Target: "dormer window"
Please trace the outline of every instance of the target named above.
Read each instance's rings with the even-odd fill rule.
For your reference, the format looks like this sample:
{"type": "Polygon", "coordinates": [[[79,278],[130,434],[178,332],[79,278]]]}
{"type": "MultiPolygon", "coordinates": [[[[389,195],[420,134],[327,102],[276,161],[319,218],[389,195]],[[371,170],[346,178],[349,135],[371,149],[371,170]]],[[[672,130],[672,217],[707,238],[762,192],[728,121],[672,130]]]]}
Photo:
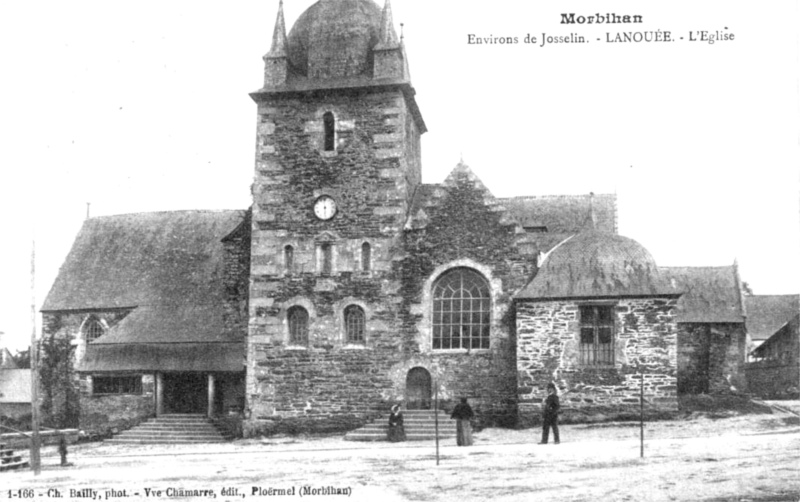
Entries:
{"type": "Polygon", "coordinates": [[[330,152],[335,150],[335,118],[332,112],[326,112],[323,116],[324,141],[324,145],[323,147],[324,151],[330,152]]]}
{"type": "Polygon", "coordinates": [[[548,230],[546,226],[523,226],[523,229],[528,233],[546,233],[548,230]]]}

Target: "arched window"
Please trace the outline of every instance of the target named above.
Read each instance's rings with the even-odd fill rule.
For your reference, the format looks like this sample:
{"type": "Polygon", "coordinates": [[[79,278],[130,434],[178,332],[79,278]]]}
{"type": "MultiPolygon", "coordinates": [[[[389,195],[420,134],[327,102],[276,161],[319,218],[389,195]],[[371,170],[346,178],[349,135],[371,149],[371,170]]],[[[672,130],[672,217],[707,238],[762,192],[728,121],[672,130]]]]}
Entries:
{"type": "Polygon", "coordinates": [[[474,270],[466,268],[457,268],[447,272],[437,279],[433,287],[433,327],[432,348],[437,349],[490,349],[490,319],[491,297],[488,282],[474,270]]]}
{"type": "Polygon", "coordinates": [[[324,138],[324,151],[333,151],[335,148],[335,120],[334,116],[332,112],[326,112],[323,116],[324,138]]]}
{"type": "Polygon", "coordinates": [[[309,333],[308,329],[309,315],[305,308],[298,306],[290,307],[287,313],[287,317],[289,334],[289,343],[293,345],[307,345],[309,340],[309,333]]]}
{"type": "Polygon", "coordinates": [[[284,248],[284,266],[285,272],[288,276],[293,273],[294,265],[294,251],[293,246],[287,244],[284,248]]]}
{"type": "Polygon", "coordinates": [[[369,272],[371,269],[371,247],[369,243],[363,242],[361,250],[361,266],[363,272],[369,272]]]}
{"type": "Polygon", "coordinates": [[[350,305],[345,309],[344,314],[346,342],[350,344],[361,344],[365,343],[365,314],[362,308],[356,305],[350,305]]]}
{"type": "Polygon", "coordinates": [[[104,329],[102,325],[99,320],[95,318],[90,318],[84,325],[83,330],[84,338],[86,343],[90,343],[94,341],[104,334],[104,329]]]}
{"type": "Polygon", "coordinates": [[[332,245],[329,243],[322,243],[320,247],[321,253],[321,275],[330,275],[332,272],[332,263],[333,259],[332,254],[332,245]]]}

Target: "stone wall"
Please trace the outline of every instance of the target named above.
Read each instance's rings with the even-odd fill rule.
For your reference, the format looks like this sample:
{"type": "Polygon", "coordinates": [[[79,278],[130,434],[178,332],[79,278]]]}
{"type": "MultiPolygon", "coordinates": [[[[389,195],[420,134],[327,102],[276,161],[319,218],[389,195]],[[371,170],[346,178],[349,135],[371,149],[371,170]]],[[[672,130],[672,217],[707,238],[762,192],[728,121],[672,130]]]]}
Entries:
{"type": "Polygon", "coordinates": [[[534,261],[516,251],[516,225],[503,221],[504,213],[484,190],[466,175],[451,181],[437,207],[427,208],[430,228],[403,231],[411,200],[420,178],[419,130],[401,94],[395,90],[366,93],[333,92],[300,98],[272,96],[260,102],[253,214],[247,385],[247,419],[243,425],[245,436],[278,432],[349,430],[385,413],[392,404],[406,400],[406,380],[411,369],[424,368],[431,375],[445,406],[463,395],[469,397],[484,423],[507,423],[516,416],[516,378],[511,295],[528,280],[534,261]],[[480,350],[433,351],[430,336],[431,286],[438,276],[453,267],[469,267],[483,275],[492,289],[491,348],[480,350]],[[366,341],[362,344],[348,344],[345,339],[344,312],[348,305],[359,305],[366,314],[366,341]],[[297,305],[309,313],[309,343],[303,347],[290,344],[287,312],[297,305]],[[336,149],[325,152],[322,142],[322,116],[330,110],[336,117],[336,149]],[[315,199],[326,194],[337,202],[337,213],[330,221],[318,220],[312,211],[315,199]],[[333,268],[328,275],[320,269],[320,242],[332,245],[333,268]],[[360,250],[365,241],[371,248],[371,269],[364,271],[360,250]],[[285,246],[293,246],[293,268],[287,267],[284,256],[285,246]]]}
{"type": "Polygon", "coordinates": [[[673,316],[677,301],[673,298],[623,299],[605,303],[615,306],[614,366],[581,366],[579,358],[579,306],[587,302],[575,301],[518,301],[516,310],[517,328],[517,363],[521,422],[526,425],[538,422],[541,411],[541,401],[546,395],[546,385],[553,381],[558,387],[566,420],[581,420],[593,415],[608,415],[626,418],[638,415],[640,390],[643,376],[646,413],[651,414],[677,411],[677,326],[673,316]]]}
{"type": "Polygon", "coordinates": [[[746,375],[749,392],[763,398],[788,398],[797,399],[800,395],[800,316],[796,316],[765,343],[762,349],[770,349],[763,352],[764,359],[746,365],[746,375]]]}
{"type": "Polygon", "coordinates": [[[81,386],[82,390],[80,400],[81,413],[80,420],[80,429],[92,436],[106,437],[130,428],[155,415],[155,379],[153,374],[140,375],[142,382],[142,394],[93,395],[91,389],[92,376],[81,375],[81,386]]]}
{"type": "Polygon", "coordinates": [[[726,393],[736,390],[745,391],[747,384],[744,372],[746,341],[746,334],[743,323],[679,323],[678,328],[678,389],[681,394],[726,393]]]}
{"type": "Polygon", "coordinates": [[[339,91],[299,97],[271,95],[259,102],[251,252],[251,274],[246,394],[249,418],[243,426],[246,435],[279,431],[350,429],[386,410],[398,396],[392,394],[387,370],[402,359],[405,348],[398,317],[400,283],[394,272],[394,262],[402,253],[399,239],[410,199],[419,180],[419,132],[401,91],[379,89],[370,91],[339,91]],[[291,307],[302,307],[309,313],[309,341],[305,346],[290,345],[287,314],[291,307]],[[354,304],[366,313],[365,343],[349,344],[345,337],[344,310],[354,304]],[[323,194],[334,199],[338,208],[333,219],[321,220],[314,215],[314,203],[323,194]],[[330,111],[334,117],[334,149],[325,151],[323,116],[330,111]],[[329,274],[322,269],[322,245],[331,247],[332,264],[329,274]],[[361,250],[366,243],[370,249],[369,267],[365,265],[361,250]],[[286,264],[285,248],[291,245],[293,266],[286,264]]]}

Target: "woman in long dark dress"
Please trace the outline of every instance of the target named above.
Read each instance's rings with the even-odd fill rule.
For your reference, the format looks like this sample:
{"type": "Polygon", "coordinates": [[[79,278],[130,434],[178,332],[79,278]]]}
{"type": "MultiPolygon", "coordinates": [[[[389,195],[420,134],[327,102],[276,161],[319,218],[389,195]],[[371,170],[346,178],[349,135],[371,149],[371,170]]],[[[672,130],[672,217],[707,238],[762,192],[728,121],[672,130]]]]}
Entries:
{"type": "Polygon", "coordinates": [[[388,426],[388,440],[391,442],[398,442],[405,441],[406,439],[403,422],[403,415],[398,404],[396,404],[391,409],[388,426]]]}
{"type": "Polygon", "coordinates": [[[466,398],[461,398],[461,402],[456,406],[451,414],[451,419],[457,419],[457,446],[469,446],[473,444],[471,426],[470,420],[472,419],[474,415],[473,411],[469,405],[466,398]]]}

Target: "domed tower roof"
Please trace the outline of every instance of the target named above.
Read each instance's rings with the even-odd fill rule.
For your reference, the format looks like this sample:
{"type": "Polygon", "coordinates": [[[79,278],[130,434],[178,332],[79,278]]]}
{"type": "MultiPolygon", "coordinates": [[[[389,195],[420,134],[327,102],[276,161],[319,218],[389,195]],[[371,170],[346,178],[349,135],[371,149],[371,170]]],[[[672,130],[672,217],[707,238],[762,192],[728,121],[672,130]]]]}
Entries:
{"type": "Polygon", "coordinates": [[[297,74],[314,79],[321,79],[353,76],[371,73],[373,65],[373,48],[378,44],[381,31],[382,9],[371,0],[320,0],[305,11],[298,19],[288,35],[288,57],[292,70],[297,74]]]}
{"type": "Polygon", "coordinates": [[[534,279],[517,295],[516,299],[539,299],[662,296],[676,296],[680,295],[661,276],[654,260],[648,251],[640,244],[632,239],[614,234],[591,230],[574,236],[553,249],[545,259],[534,279]]]}

